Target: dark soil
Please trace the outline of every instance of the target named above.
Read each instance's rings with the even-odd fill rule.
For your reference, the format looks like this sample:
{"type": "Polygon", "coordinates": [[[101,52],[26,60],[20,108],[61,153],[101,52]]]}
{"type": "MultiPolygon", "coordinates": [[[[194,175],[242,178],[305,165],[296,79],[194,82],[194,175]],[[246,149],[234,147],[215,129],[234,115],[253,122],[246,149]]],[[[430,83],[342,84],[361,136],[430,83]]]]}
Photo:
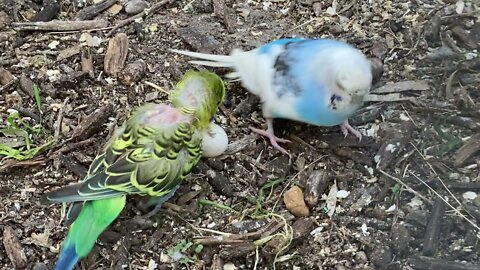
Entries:
{"type": "MultiPolygon", "coordinates": [[[[328,37],[346,41],[361,49],[375,64],[375,82],[372,92],[378,101],[369,101],[349,122],[365,134],[361,141],[351,137],[343,138],[338,127],[317,127],[285,120],[274,122],[278,135],[293,141],[285,146],[293,155],[291,162],[262,138],[252,135],[248,127],[265,125],[257,99],[248,93],[237,82],[228,83],[227,97],[215,121],[225,129],[235,148],[221,157],[203,160],[191,177],[164,206],[162,213],[150,219],[138,218],[146,211],[140,207],[141,198],[131,197],[124,212],[100,238],[91,254],[76,269],[438,269],[480,269],[479,244],[480,197],[476,197],[480,184],[480,76],[480,26],[478,5],[473,1],[327,1],[303,0],[247,1],[219,0],[171,1],[148,16],[119,28],[108,38],[109,28],[90,31],[86,42],[82,31],[21,31],[16,23],[29,21],[72,20],[81,12],[80,1],[2,0],[0,6],[0,127],[13,128],[6,118],[17,110],[25,123],[16,125],[28,132],[32,148],[51,142],[44,151],[26,156],[4,157],[0,163],[0,227],[4,234],[0,249],[1,269],[25,268],[38,270],[52,267],[67,231],[63,224],[62,205],[42,205],[39,200],[43,194],[60,186],[81,180],[94,156],[101,148],[115,126],[123,121],[129,111],[145,102],[165,102],[166,96],[159,88],[169,91],[187,69],[194,68],[185,58],[169,52],[170,47],[225,55],[237,47],[247,50],[280,37],[328,37]],[[118,32],[128,35],[128,53],[125,66],[143,58],[147,68],[138,81],[128,85],[104,72],[104,60],[109,42],[118,32]],[[293,185],[302,188],[310,207],[308,217],[295,217],[286,208],[282,197],[293,185]],[[93,70],[82,66],[82,60],[88,62],[87,48],[91,54],[93,70]],[[38,84],[40,100],[36,101],[33,83],[38,84]],[[335,198],[335,187],[340,198],[332,205],[326,198],[335,198]],[[89,38],[100,37],[99,44],[89,38]],[[219,238],[219,233],[233,233],[219,238]]],[[[1,130],[0,143],[18,149],[24,144],[23,133],[1,130]]],[[[116,14],[107,9],[90,19],[106,20],[111,27],[130,16],[123,10],[116,14]]],[[[227,69],[211,69],[223,76],[227,69]]]]}

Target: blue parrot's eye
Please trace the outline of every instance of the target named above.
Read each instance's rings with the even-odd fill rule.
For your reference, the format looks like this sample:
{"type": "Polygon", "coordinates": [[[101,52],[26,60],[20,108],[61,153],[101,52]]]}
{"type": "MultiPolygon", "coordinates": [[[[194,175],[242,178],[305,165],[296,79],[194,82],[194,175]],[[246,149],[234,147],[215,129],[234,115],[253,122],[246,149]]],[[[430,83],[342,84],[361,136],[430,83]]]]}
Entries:
{"type": "Polygon", "coordinates": [[[338,100],[339,101],[340,101],[342,100],[341,96],[336,96],[338,95],[334,94],[331,96],[331,103],[333,103],[333,102],[338,100]]]}

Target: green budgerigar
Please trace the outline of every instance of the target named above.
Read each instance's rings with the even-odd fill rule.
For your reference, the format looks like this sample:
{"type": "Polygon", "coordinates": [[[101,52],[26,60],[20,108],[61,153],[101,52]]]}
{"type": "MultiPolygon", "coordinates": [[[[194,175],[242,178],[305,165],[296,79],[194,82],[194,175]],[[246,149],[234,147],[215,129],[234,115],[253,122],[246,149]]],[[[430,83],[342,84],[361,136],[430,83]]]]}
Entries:
{"type": "Polygon", "coordinates": [[[223,100],[225,92],[224,85],[221,79],[213,73],[204,71],[188,71],[172,91],[170,97],[173,106],[164,104],[146,104],[133,111],[123,125],[117,129],[102,151],[91,164],[87,175],[82,182],[63,187],[45,195],[44,199],[51,203],[59,203],[68,202],[72,203],[66,218],[67,224],[71,224],[70,228],[55,266],[54,270],[66,270],[74,268],[78,260],[88,255],[100,234],[115,220],[125,206],[127,194],[148,195],[157,200],[158,205],[171,197],[179,185],[198,162],[202,154],[202,136],[223,100]]]}

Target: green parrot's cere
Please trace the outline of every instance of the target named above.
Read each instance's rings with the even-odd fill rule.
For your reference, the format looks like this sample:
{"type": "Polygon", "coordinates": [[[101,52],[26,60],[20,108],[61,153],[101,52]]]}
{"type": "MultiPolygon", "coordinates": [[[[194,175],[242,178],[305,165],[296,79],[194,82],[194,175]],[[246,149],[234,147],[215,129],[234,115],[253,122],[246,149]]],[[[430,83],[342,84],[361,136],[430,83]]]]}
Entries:
{"type": "Polygon", "coordinates": [[[78,260],[88,255],[100,234],[116,219],[124,207],[127,194],[137,194],[155,197],[158,209],[162,202],[168,200],[197,163],[202,155],[202,134],[207,129],[211,119],[216,113],[223,100],[225,92],[223,81],[216,75],[209,72],[188,71],[172,92],[170,98],[174,107],[164,104],[146,104],[131,113],[125,123],[117,129],[102,151],[91,164],[87,175],[82,182],[64,187],[47,194],[44,199],[52,203],[73,202],[67,215],[67,224],[72,224],[54,269],[59,270],[73,269],[78,260]]]}

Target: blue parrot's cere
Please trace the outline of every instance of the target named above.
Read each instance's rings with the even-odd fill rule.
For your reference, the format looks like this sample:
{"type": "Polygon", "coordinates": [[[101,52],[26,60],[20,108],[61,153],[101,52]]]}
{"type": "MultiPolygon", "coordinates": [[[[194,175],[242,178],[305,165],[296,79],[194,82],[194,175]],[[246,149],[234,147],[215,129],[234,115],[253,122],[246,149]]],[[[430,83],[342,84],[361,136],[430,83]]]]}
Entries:
{"type": "Polygon", "coordinates": [[[309,39],[295,38],[277,40],[250,51],[244,51],[235,48],[230,55],[214,55],[177,50],[171,51],[199,59],[190,63],[216,67],[228,67],[234,69],[232,73],[227,74],[227,78],[240,79],[243,86],[250,92],[260,97],[262,102],[262,110],[267,123],[267,130],[262,130],[250,127],[253,131],[269,138],[272,145],[283,153],[290,154],[277,143],[289,141],[274,136],[272,118],[284,118],[320,126],[329,126],[340,125],[345,137],[349,132],[361,139],[361,133],[349,126],[348,119],[362,104],[364,96],[368,93],[371,87],[372,79],[371,66],[365,55],[357,49],[346,43],[327,39],[309,39]]]}

